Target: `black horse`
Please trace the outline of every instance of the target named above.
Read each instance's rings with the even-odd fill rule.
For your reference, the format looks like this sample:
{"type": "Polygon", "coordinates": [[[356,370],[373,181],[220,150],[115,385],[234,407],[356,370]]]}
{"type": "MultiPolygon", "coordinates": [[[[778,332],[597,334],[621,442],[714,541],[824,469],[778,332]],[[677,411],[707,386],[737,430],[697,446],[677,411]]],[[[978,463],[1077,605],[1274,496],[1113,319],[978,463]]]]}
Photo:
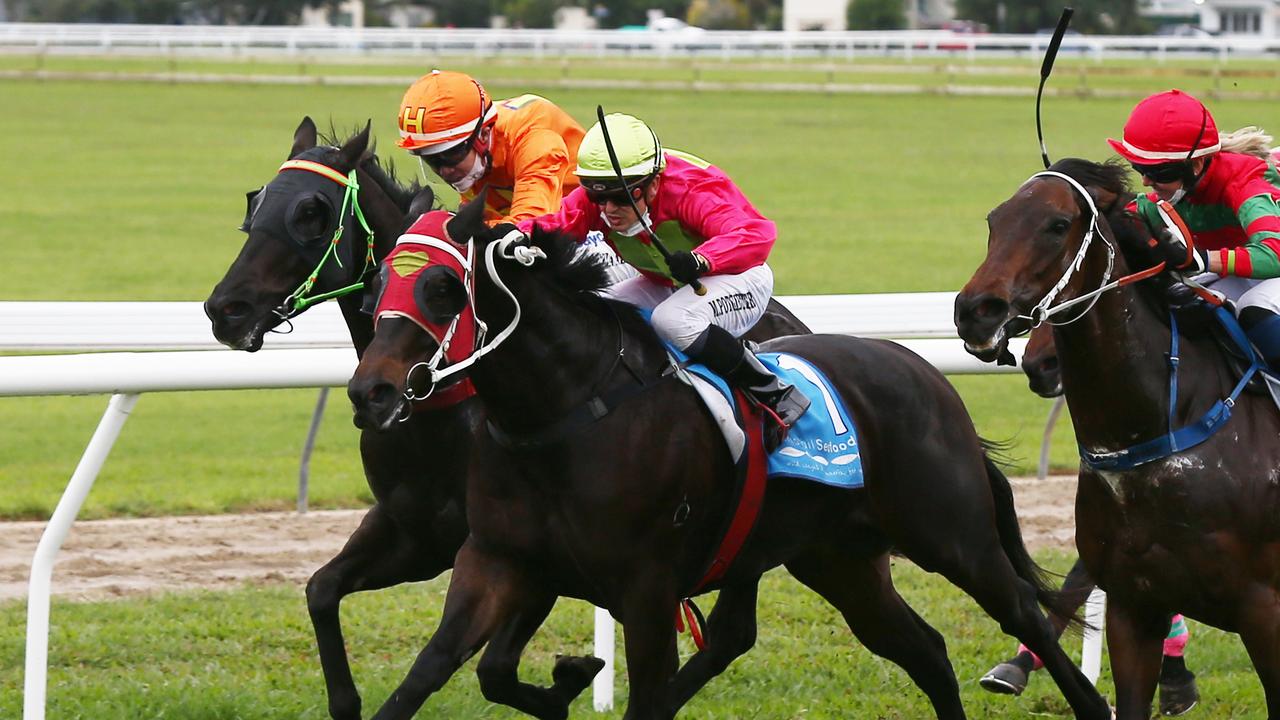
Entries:
{"type": "MultiPolygon", "coordinates": [[[[1227,426],[1195,447],[1127,469],[1105,470],[1082,464],[1076,503],[1077,548],[1088,572],[1108,594],[1107,630],[1120,719],[1147,718],[1161,668],[1161,644],[1175,611],[1241,635],[1266,692],[1268,715],[1280,718],[1280,556],[1275,551],[1280,526],[1276,471],[1280,458],[1274,439],[1280,430],[1280,419],[1269,396],[1245,394],[1234,400],[1227,426]]],[[[989,215],[988,257],[956,299],[956,324],[969,349],[982,359],[995,359],[1015,333],[1030,325],[1025,317],[1059,284],[1061,303],[1084,298],[1111,278],[1154,264],[1149,256],[1150,230],[1125,209],[1130,199],[1123,166],[1067,158],[1050,168],[1077,183],[1053,175],[1034,177],[989,215]]],[[[1066,309],[1053,330],[1065,393],[1081,447],[1092,453],[1118,452],[1197,419],[1229,393],[1240,377],[1238,364],[1211,333],[1187,333],[1180,338],[1178,401],[1170,413],[1170,324],[1166,280],[1158,276],[1151,281],[1128,284],[1066,309]]]]}
{"type": "MultiPolygon", "coordinates": [[[[431,191],[402,185],[370,154],[368,128],[338,145],[317,145],[317,131],[310,118],[302,119],[287,158],[315,163],[320,167],[294,166],[251,195],[243,229],[249,234],[243,250],[204,304],[216,337],[230,347],[254,352],[262,346],[266,333],[310,304],[307,300],[335,294],[358,354],[363,355],[374,333],[371,315],[361,311],[367,288],[355,288],[386,255],[408,223],[432,205],[431,191]],[[360,219],[344,199],[344,186],[338,181],[355,169],[359,190],[355,198],[372,233],[372,246],[366,241],[360,219]],[[339,225],[343,228],[331,258],[320,262],[339,225]],[[298,291],[313,273],[318,277],[308,293],[298,291]]],[[[465,397],[447,405],[416,408],[404,422],[392,424],[389,432],[361,432],[360,447],[364,470],[375,502],[341,552],[314,574],[307,586],[308,607],[314,627],[333,718],[359,718],[361,701],[350,671],[339,615],[339,603],[348,594],[433,578],[451,567],[467,533],[464,484],[469,446],[482,418],[478,399],[465,397]]],[[[499,651],[477,668],[486,698],[547,718],[564,717],[569,702],[580,693],[603,664],[595,658],[560,657],[553,672],[554,684],[545,690],[517,682],[514,665],[499,651]]],[[[754,626],[754,597],[737,599],[728,594],[710,614],[713,657],[754,626]]],[[[767,314],[751,333],[756,340],[809,331],[796,317],[773,300],[767,314]]],[[[701,659],[694,669],[710,679],[723,665],[701,659]]],[[[531,618],[510,637],[537,629],[540,619],[531,618]]]]}
{"type": "MultiPolygon", "coordinates": [[[[630,309],[597,297],[605,275],[597,263],[576,257],[572,239],[536,231],[531,242],[547,259],[526,270],[504,255],[493,264],[519,303],[522,319],[509,336],[470,367],[470,377],[486,403],[494,434],[475,439],[467,505],[471,534],[459,552],[439,628],[377,718],[408,718],[509,620],[537,613],[559,595],[583,598],[609,610],[624,626],[630,696],[626,718],[668,718],[691,695],[686,684],[691,663],[672,679],[677,663],[672,622],[679,599],[694,590],[729,511],[733,470],[719,433],[692,390],[665,374],[669,361],[648,326],[630,309]],[[583,430],[548,434],[591,399],[629,394],[624,403],[583,430]],[[487,467],[512,452],[520,472],[500,478],[487,467]],[[513,443],[511,438],[539,438],[538,442],[513,443]]],[[[890,579],[890,547],[962,587],[1009,632],[1040,652],[1079,718],[1109,718],[1110,709],[1057,645],[1036,600],[1055,601],[1022,544],[1007,480],[989,458],[956,392],[932,366],[896,343],[809,334],[770,341],[767,349],[799,353],[832,378],[858,424],[866,488],[852,491],[789,479],[770,480],[758,524],[726,576],[707,587],[753,601],[760,575],[779,563],[840,610],[851,629],[870,650],[902,666],[930,699],[939,718],[965,717],[943,639],[900,598],[890,579]]],[[[375,425],[397,412],[408,368],[436,353],[436,342],[411,321],[388,317],[382,321],[348,389],[358,415],[375,425]]],[[[494,333],[512,323],[516,309],[494,274],[480,261],[473,298],[453,271],[433,273],[415,295],[429,317],[448,318],[472,305],[494,333]]],[[[471,202],[448,225],[452,238],[476,237],[480,254],[531,253],[494,241],[480,222],[481,205],[471,202]]]]}

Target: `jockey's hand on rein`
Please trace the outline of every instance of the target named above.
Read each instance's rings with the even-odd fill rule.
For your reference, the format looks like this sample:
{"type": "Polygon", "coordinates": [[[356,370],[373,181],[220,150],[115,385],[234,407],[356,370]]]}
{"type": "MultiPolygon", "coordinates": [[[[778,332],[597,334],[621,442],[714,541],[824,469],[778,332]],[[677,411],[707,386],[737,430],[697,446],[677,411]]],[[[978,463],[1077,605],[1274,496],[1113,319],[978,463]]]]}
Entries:
{"type": "Polygon", "coordinates": [[[1178,238],[1167,228],[1161,228],[1153,234],[1157,244],[1157,248],[1166,263],[1166,269],[1179,271],[1189,275],[1201,274],[1208,271],[1208,255],[1206,251],[1195,247],[1188,258],[1188,249],[1184,242],[1178,238]]]}
{"type": "Polygon", "coordinates": [[[700,255],[691,251],[678,251],[671,254],[667,261],[672,277],[683,284],[691,284],[708,271],[709,266],[706,260],[700,255]]]}
{"type": "Polygon", "coordinates": [[[491,228],[492,236],[499,239],[511,236],[516,244],[528,246],[530,244],[528,235],[520,231],[515,224],[509,223],[501,223],[491,228]]]}

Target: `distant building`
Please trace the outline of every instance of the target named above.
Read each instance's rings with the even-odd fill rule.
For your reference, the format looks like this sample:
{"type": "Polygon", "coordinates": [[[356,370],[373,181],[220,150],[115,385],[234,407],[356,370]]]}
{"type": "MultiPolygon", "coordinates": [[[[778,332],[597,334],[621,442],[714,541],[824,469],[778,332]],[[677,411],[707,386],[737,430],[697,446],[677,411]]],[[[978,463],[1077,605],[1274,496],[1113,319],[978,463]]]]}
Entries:
{"type": "MultiPolygon", "coordinates": [[[[841,31],[847,29],[847,8],[850,0],[783,0],[783,29],[789,31],[841,31]]],[[[938,28],[955,18],[954,0],[902,0],[908,28],[938,28]]]]}
{"type": "Polygon", "coordinates": [[[343,0],[336,9],[325,6],[304,6],[301,12],[300,25],[304,26],[364,28],[364,0],[343,0]]]}
{"type": "Polygon", "coordinates": [[[1140,13],[1158,23],[1167,25],[1185,23],[1198,27],[1211,33],[1227,36],[1253,36],[1274,37],[1280,34],[1280,3],[1275,0],[1144,0],[1140,5],[1140,13]]]}
{"type": "Polygon", "coordinates": [[[597,21],[588,8],[569,6],[562,6],[555,10],[553,16],[553,25],[556,30],[592,30],[597,28],[597,21]]]}

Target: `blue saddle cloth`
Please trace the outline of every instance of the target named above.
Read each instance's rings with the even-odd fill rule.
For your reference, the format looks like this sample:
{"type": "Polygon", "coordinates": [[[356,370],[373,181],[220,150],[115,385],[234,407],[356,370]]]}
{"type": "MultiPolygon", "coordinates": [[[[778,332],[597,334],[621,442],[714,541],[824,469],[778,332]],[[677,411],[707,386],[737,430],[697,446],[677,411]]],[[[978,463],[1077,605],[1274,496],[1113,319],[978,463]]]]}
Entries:
{"type": "MultiPolygon", "coordinates": [[[[858,488],[863,486],[863,471],[855,426],[843,401],[822,372],[802,358],[787,353],[758,353],[758,357],[765,366],[789,383],[794,385],[811,400],[810,408],[793,426],[782,444],[769,455],[768,477],[792,477],[844,488],[858,488]]],[[[732,392],[725,381],[700,364],[691,364],[687,369],[712,383],[733,405],[732,392]]]]}

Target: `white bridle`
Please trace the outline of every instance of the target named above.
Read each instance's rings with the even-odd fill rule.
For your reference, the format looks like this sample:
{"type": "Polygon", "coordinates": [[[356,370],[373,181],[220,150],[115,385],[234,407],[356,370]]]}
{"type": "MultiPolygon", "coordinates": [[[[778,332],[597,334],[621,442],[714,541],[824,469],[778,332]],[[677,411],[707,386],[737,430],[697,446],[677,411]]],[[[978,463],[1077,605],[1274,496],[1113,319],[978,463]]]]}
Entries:
{"type": "Polygon", "coordinates": [[[1119,281],[1109,283],[1114,267],[1115,249],[1112,243],[1098,228],[1099,212],[1092,197],[1082,185],[1072,177],[1056,171],[1047,170],[1032,175],[1027,182],[1040,177],[1054,177],[1064,180],[1084,198],[1091,214],[1087,231],[1075,256],[1060,279],[1050,290],[1031,310],[1028,315],[1018,315],[1016,318],[1030,320],[1032,329],[1046,322],[1052,325],[1064,325],[1076,321],[1089,312],[1103,293],[1120,285],[1119,281]],[[1051,307],[1053,302],[1081,267],[1095,235],[1101,237],[1107,250],[1107,266],[1098,289],[1051,307]],[[1087,300],[1090,304],[1074,318],[1064,322],[1054,323],[1049,319],[1087,300]]]}

